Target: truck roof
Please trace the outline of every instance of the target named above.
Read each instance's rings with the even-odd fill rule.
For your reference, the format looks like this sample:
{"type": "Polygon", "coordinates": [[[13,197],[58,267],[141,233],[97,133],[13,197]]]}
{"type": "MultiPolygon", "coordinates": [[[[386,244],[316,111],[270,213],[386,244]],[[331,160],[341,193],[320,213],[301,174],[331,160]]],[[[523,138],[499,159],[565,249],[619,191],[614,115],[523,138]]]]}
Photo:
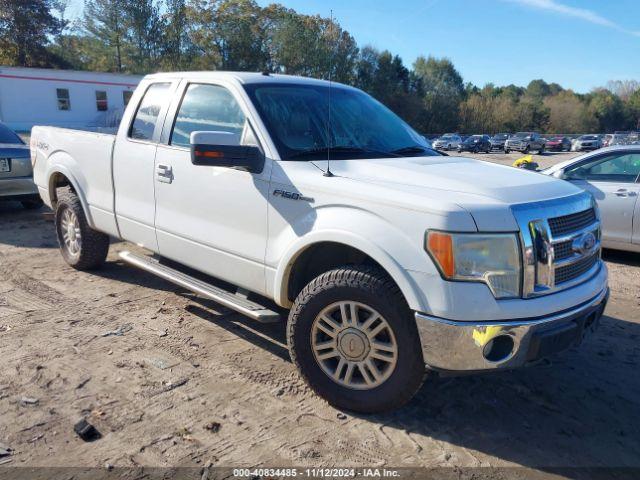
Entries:
{"type": "MultiPolygon", "coordinates": [[[[235,80],[243,84],[270,83],[283,83],[300,84],[328,86],[329,82],[326,80],[315,79],[301,76],[296,76],[270,73],[266,74],[255,72],[212,71],[190,71],[186,72],[177,72],[155,73],[143,77],[148,80],[171,79],[179,78],[182,79],[196,79],[200,80],[207,78],[212,80],[231,79],[235,80]]],[[[332,87],[352,89],[353,87],[336,82],[331,82],[332,87]]]]}

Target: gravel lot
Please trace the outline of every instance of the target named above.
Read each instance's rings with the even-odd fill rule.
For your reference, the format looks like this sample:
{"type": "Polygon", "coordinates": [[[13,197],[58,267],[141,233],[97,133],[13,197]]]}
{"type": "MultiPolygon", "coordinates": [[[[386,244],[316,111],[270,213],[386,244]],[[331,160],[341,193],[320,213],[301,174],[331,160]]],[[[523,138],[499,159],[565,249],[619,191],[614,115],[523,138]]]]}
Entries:
{"type": "MultiPolygon", "coordinates": [[[[414,401],[402,410],[386,415],[359,417],[336,411],[314,396],[301,381],[288,357],[283,325],[259,325],[118,261],[117,251],[136,248],[124,243],[113,243],[106,268],[92,273],[77,272],[66,265],[58,252],[50,213],[24,211],[17,203],[0,204],[0,443],[13,449],[6,466],[201,466],[209,463],[222,466],[486,467],[527,466],[535,478],[556,477],[554,467],[603,467],[640,466],[640,255],[606,252],[605,258],[610,271],[612,295],[599,331],[581,346],[544,364],[519,371],[469,377],[428,380],[414,401]],[[86,444],[73,433],[73,424],[84,416],[103,434],[101,439],[86,444]]],[[[508,164],[521,155],[481,154],[476,157],[508,164]]],[[[543,166],[575,154],[547,154],[538,162],[543,166]]],[[[492,478],[514,478],[488,468],[485,475],[492,478]]],[[[580,471],[564,471],[563,475],[579,479],[580,471]]],[[[454,478],[465,476],[464,470],[450,469],[454,478]]]]}

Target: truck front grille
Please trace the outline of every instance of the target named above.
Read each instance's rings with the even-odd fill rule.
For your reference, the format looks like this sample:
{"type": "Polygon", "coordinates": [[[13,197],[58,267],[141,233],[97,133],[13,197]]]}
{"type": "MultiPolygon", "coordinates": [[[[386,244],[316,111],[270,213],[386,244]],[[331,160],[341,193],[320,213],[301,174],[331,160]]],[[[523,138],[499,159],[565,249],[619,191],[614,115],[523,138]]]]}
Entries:
{"type": "Polygon", "coordinates": [[[595,210],[592,208],[584,211],[549,219],[548,221],[551,233],[554,237],[562,236],[568,234],[581,230],[594,223],[596,220],[595,210]]]}
{"type": "Polygon", "coordinates": [[[583,258],[574,263],[559,267],[556,268],[555,273],[555,286],[575,279],[588,272],[593,267],[600,257],[599,252],[597,252],[589,257],[583,258]]]}
{"type": "Polygon", "coordinates": [[[543,295],[567,288],[587,280],[597,271],[596,266],[600,264],[600,224],[592,197],[586,192],[568,198],[528,205],[517,206],[513,210],[520,227],[523,252],[524,269],[523,280],[523,297],[529,297],[543,295]]]}
{"type": "Polygon", "coordinates": [[[556,261],[559,260],[571,257],[573,254],[572,243],[573,243],[570,239],[569,241],[559,242],[554,245],[554,256],[556,261]]]}

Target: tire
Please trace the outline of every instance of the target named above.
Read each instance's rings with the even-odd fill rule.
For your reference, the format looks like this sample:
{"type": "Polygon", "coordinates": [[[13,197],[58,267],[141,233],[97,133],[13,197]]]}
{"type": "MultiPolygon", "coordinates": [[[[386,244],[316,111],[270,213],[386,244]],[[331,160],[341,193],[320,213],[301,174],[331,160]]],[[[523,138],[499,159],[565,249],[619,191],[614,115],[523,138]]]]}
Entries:
{"type": "Polygon", "coordinates": [[[524,154],[528,154],[530,150],[530,148],[528,144],[523,151],[524,154]]]}
{"type": "Polygon", "coordinates": [[[507,154],[511,153],[510,152],[510,150],[508,149],[504,149],[504,153],[507,154]]]}
{"type": "MultiPolygon", "coordinates": [[[[376,268],[361,266],[345,266],[322,274],[310,282],[297,297],[290,312],[287,327],[287,339],[292,360],[311,389],[336,408],[364,413],[376,413],[395,409],[407,403],[419,389],[425,377],[426,373],[418,331],[410,310],[397,286],[385,273],[376,268]],[[355,331],[363,332],[348,322],[341,322],[344,313],[352,312],[351,305],[356,305],[357,326],[366,328],[366,319],[377,318],[370,326],[369,330],[377,330],[386,322],[381,334],[387,337],[386,345],[395,345],[395,353],[384,353],[390,350],[378,350],[376,354],[395,355],[392,363],[369,358],[371,344],[360,340],[355,350],[352,346],[355,331]],[[337,349],[346,343],[351,353],[355,351],[366,356],[365,361],[350,358],[337,349]],[[377,377],[362,363],[374,361],[380,381],[369,382],[377,377]],[[331,355],[326,359],[318,359],[317,355],[326,355],[319,346],[328,344],[331,355]],[[323,312],[330,316],[336,328],[320,319],[323,312]],[[334,380],[329,373],[332,364],[337,371],[339,380],[334,380]],[[333,336],[324,333],[328,326],[333,336]],[[344,312],[340,307],[346,304],[344,312]]],[[[373,339],[383,345],[379,337],[374,335],[373,339]]]]}
{"type": "Polygon", "coordinates": [[[22,207],[28,210],[35,210],[41,208],[43,205],[43,201],[40,199],[34,199],[30,200],[25,200],[21,201],[22,207]]]}
{"type": "Polygon", "coordinates": [[[89,270],[98,268],[105,262],[109,247],[109,236],[90,228],[87,222],[80,200],[74,193],[69,191],[61,195],[57,204],[55,214],[55,223],[56,233],[62,256],[67,264],[78,270],[89,270]]]}
{"type": "Polygon", "coordinates": [[[539,155],[543,155],[545,152],[545,147],[543,146],[539,149],[538,153],[539,155]]]}

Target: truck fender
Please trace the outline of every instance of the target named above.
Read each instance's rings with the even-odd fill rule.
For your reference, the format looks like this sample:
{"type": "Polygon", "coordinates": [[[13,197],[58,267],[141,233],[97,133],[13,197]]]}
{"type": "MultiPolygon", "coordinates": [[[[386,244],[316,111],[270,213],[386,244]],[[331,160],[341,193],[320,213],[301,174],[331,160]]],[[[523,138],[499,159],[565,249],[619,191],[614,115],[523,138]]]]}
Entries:
{"type": "Polygon", "coordinates": [[[337,230],[322,230],[310,232],[292,243],[284,254],[277,267],[274,282],[274,299],[279,305],[287,307],[291,306],[287,290],[289,282],[289,276],[298,257],[308,248],[314,245],[325,242],[339,243],[356,249],[367,255],[380,265],[399,287],[410,308],[414,310],[424,310],[422,297],[419,293],[418,287],[408,273],[395,259],[388,251],[365,237],[355,234],[351,231],[335,229],[337,230]]]}
{"type": "Polygon", "coordinates": [[[90,227],[94,228],[94,224],[83,189],[80,188],[81,183],[74,175],[68,165],[69,162],[74,162],[72,158],[63,152],[58,152],[53,154],[47,159],[48,167],[46,176],[47,182],[47,190],[49,198],[48,205],[52,207],[52,202],[54,194],[53,189],[55,188],[52,182],[54,175],[61,174],[66,177],[80,201],[88,223],[90,227]]]}

